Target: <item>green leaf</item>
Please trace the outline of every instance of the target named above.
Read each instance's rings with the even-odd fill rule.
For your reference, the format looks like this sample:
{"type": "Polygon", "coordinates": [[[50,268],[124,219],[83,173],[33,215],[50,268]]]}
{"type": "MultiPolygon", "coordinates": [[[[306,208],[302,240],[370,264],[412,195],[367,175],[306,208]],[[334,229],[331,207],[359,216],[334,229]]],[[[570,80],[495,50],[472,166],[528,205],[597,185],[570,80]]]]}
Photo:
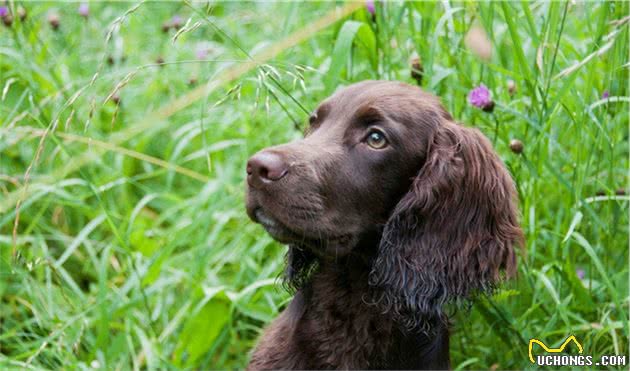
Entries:
{"type": "Polygon", "coordinates": [[[344,23],[338,34],[334,47],[332,55],[331,63],[326,76],[326,87],[330,90],[339,81],[345,65],[352,51],[352,47],[355,42],[357,46],[362,47],[368,54],[373,69],[377,68],[378,61],[376,49],[376,38],[371,28],[366,23],[350,20],[344,23]]]}
{"type": "Polygon", "coordinates": [[[210,300],[195,314],[187,320],[181,333],[178,344],[173,355],[173,359],[178,366],[191,366],[213,346],[216,339],[230,318],[230,305],[226,296],[219,293],[210,300]]]}
{"type": "Polygon", "coordinates": [[[509,4],[501,3],[502,8],[509,33],[514,46],[513,48],[514,56],[519,66],[521,74],[525,77],[525,82],[529,89],[530,95],[533,99],[535,96],[535,82],[536,80],[533,74],[524,52],[523,44],[518,30],[517,24],[514,20],[513,10],[509,4]]]}
{"type": "Polygon", "coordinates": [[[563,240],[562,239],[562,243],[565,243],[571,236],[577,226],[578,226],[582,219],[583,215],[579,210],[574,216],[570,225],[569,229],[566,234],[563,240]]]}
{"type": "Polygon", "coordinates": [[[617,291],[616,291],[615,287],[610,280],[608,272],[601,260],[588,240],[578,232],[574,232],[572,236],[575,240],[584,250],[591,260],[604,283],[610,294],[610,295],[617,304],[619,308],[622,308],[617,291]]]}
{"type": "Polygon", "coordinates": [[[577,275],[576,270],[571,261],[566,261],[563,266],[563,268],[557,267],[556,270],[561,274],[563,279],[571,285],[571,292],[574,296],[579,310],[592,310],[596,308],[592,295],[577,275]]]}

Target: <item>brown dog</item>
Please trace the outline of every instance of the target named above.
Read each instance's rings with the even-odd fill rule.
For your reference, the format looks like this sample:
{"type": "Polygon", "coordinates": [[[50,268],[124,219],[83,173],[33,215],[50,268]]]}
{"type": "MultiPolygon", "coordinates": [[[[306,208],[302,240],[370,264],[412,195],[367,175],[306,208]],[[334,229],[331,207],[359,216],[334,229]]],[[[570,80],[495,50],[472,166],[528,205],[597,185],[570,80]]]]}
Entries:
{"type": "Polygon", "coordinates": [[[330,369],[339,368],[368,369],[383,368],[426,369],[449,368],[448,328],[444,305],[492,288],[501,278],[501,269],[511,276],[516,267],[514,247],[522,242],[522,233],[518,225],[514,183],[488,141],[478,130],[463,127],[454,122],[435,97],[411,85],[382,81],[366,81],[340,90],[321,104],[310,119],[310,126],[303,140],[259,151],[247,163],[247,213],[277,240],[289,245],[286,281],[297,292],[289,306],[267,329],[251,359],[250,369],[330,369]]]}

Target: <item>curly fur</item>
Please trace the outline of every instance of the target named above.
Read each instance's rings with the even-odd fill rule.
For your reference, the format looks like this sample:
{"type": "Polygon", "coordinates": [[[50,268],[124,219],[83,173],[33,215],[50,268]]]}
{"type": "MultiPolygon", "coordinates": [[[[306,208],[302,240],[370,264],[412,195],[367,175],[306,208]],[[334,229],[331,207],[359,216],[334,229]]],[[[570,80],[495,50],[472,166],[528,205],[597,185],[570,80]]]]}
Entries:
{"type": "Polygon", "coordinates": [[[516,258],[512,247],[522,243],[522,233],[517,220],[517,207],[514,199],[515,188],[501,161],[494,153],[488,140],[476,130],[462,127],[446,121],[436,132],[431,143],[428,159],[415,180],[408,194],[401,199],[384,229],[377,258],[370,274],[370,284],[376,288],[376,301],[411,328],[420,326],[426,316],[444,318],[442,308],[449,302],[470,298],[472,294],[490,290],[500,279],[501,269],[512,277],[516,268],[516,258]]]}

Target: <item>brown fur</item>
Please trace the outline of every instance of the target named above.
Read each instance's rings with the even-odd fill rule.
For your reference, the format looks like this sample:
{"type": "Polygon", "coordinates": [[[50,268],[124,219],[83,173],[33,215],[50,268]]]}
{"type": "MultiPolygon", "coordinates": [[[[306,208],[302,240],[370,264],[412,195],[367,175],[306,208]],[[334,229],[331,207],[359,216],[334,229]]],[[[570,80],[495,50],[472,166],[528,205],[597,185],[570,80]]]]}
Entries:
{"type": "Polygon", "coordinates": [[[522,234],[518,225],[514,185],[507,171],[487,140],[479,131],[457,125],[435,97],[409,85],[382,81],[369,81],[347,87],[323,102],[311,118],[311,125],[303,140],[263,150],[249,160],[247,210],[253,220],[261,223],[274,238],[289,245],[286,282],[297,293],[289,306],[267,329],[252,356],[249,369],[284,369],[449,368],[448,341],[448,321],[443,308],[449,303],[469,300],[474,294],[492,289],[501,279],[501,270],[512,276],[516,267],[514,246],[522,243],[522,234]],[[387,146],[380,150],[368,146],[365,137],[376,129],[386,134],[387,146]]]}

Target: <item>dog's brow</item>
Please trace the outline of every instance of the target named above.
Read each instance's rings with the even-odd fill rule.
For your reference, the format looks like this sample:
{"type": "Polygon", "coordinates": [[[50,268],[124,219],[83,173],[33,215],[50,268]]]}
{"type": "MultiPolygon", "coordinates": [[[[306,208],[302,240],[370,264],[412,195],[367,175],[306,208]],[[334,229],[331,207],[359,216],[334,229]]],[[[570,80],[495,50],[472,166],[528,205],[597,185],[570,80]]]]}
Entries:
{"type": "Polygon", "coordinates": [[[378,109],[371,105],[367,105],[359,108],[356,112],[354,116],[356,121],[365,122],[369,122],[369,123],[382,120],[384,116],[378,109]]]}
{"type": "Polygon", "coordinates": [[[316,124],[324,120],[325,118],[328,114],[330,110],[329,104],[325,103],[323,103],[310,115],[309,120],[309,124],[312,125],[316,124]]]}

